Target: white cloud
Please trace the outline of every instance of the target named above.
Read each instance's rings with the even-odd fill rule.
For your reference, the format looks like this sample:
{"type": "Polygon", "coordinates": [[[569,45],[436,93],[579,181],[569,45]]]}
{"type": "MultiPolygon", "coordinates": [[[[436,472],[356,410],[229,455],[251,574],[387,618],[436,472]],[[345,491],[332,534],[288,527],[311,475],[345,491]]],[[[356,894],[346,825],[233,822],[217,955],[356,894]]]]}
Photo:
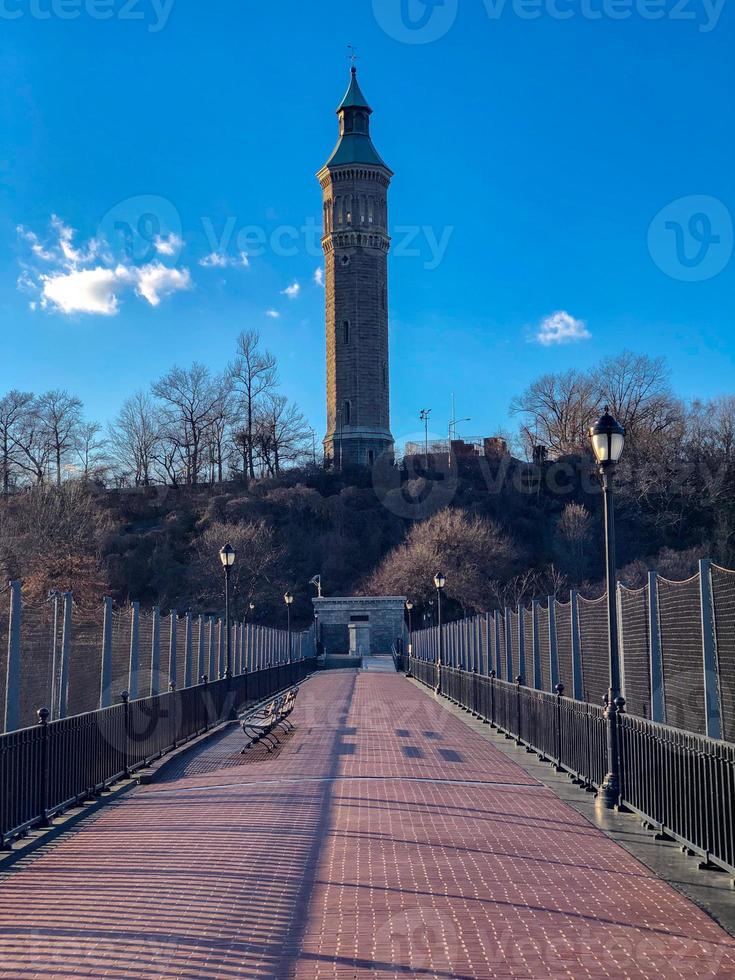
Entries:
{"type": "Polygon", "coordinates": [[[297,299],[301,291],[301,287],[299,283],[295,281],[295,282],[286,288],[282,291],[282,295],[284,295],[291,300],[297,299]]]}
{"type": "Polygon", "coordinates": [[[43,308],[52,307],[65,314],[84,313],[98,314],[108,316],[115,315],[119,308],[118,294],[120,290],[120,269],[98,268],[55,273],[41,277],[42,287],[42,297],[41,304],[43,308]]]}
{"type": "Polygon", "coordinates": [[[274,310],[270,309],[272,310],[267,310],[265,315],[270,318],[272,319],[276,319],[280,318],[280,314],[278,311],[274,310]]]}
{"type": "Polygon", "coordinates": [[[221,252],[213,251],[199,260],[199,265],[206,268],[249,267],[250,264],[248,256],[245,252],[241,252],[235,257],[231,257],[221,252]]]}
{"type": "Polygon", "coordinates": [[[325,284],[324,279],[324,273],[322,267],[318,267],[314,274],[313,280],[316,285],[323,288],[325,284]]]}
{"type": "Polygon", "coordinates": [[[192,285],[189,269],[179,269],[167,267],[157,261],[133,270],[133,279],[136,283],[136,293],[148,301],[151,306],[157,307],[163,298],[176,292],[190,289],[192,285]]]}
{"type": "MultiPolygon", "coordinates": [[[[189,270],[169,267],[158,260],[137,267],[126,261],[115,262],[105,241],[95,238],[78,247],[73,243],[77,233],[54,214],[50,223],[56,241],[45,246],[34,233],[19,225],[17,232],[30,247],[33,258],[52,264],[51,269],[34,267],[30,262],[21,262],[22,271],[18,281],[18,288],[35,296],[30,306],[69,315],[80,313],[113,316],[119,312],[121,297],[130,290],[153,307],[157,307],[165,296],[193,287],[189,270]]],[[[155,244],[159,254],[170,255],[183,244],[176,234],[156,237],[155,244]]]]}
{"type": "Polygon", "coordinates": [[[157,235],[154,240],[154,243],[157,253],[164,256],[172,256],[178,253],[183,246],[183,240],[176,233],[171,233],[167,235],[157,235]]]}
{"type": "Polygon", "coordinates": [[[592,335],[587,328],[585,321],[577,319],[565,311],[557,311],[543,319],[534,337],[537,342],[544,346],[560,345],[590,339],[592,335]]]}

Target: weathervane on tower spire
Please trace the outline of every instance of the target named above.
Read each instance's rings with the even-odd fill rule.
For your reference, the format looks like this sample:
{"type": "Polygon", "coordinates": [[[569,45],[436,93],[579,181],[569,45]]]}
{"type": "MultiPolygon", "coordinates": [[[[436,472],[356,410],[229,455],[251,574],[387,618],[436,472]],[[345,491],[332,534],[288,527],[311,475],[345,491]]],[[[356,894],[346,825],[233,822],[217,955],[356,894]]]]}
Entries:
{"type": "Polygon", "coordinates": [[[353,74],[356,74],[356,62],[358,59],[357,50],[354,45],[348,44],[347,46],[350,52],[349,59],[351,63],[351,70],[353,74]]]}

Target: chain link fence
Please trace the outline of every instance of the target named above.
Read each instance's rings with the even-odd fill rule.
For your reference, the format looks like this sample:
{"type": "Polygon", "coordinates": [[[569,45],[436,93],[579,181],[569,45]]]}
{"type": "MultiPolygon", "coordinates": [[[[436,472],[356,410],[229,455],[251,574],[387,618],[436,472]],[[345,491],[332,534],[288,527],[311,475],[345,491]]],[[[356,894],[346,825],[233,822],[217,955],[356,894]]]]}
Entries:
{"type": "MultiPolygon", "coordinates": [[[[49,708],[51,720],[92,712],[118,702],[124,690],[135,700],[196,685],[204,674],[211,682],[225,676],[227,668],[227,636],[223,618],[172,611],[164,615],[157,609],[141,609],[136,602],[115,609],[108,598],[101,607],[77,606],[71,594],[51,594],[46,601],[31,603],[25,599],[19,581],[0,590],[0,725],[7,732],[37,725],[39,708],[49,708]]],[[[314,629],[290,634],[286,631],[239,622],[231,623],[230,670],[235,676],[316,657],[314,629]]]]}
{"type": "MultiPolygon", "coordinates": [[[[683,582],[669,581],[652,572],[644,589],[632,590],[619,583],[617,598],[621,684],[627,713],[712,738],[735,742],[735,572],[702,560],[698,574],[683,582]]],[[[522,675],[524,685],[551,693],[560,682],[566,696],[598,705],[606,700],[610,676],[607,595],[591,600],[572,592],[567,603],[552,597],[513,609],[497,610],[486,617],[487,626],[480,633],[483,649],[473,662],[482,664],[482,672],[510,682],[522,675]]],[[[411,640],[414,658],[436,662],[439,646],[434,629],[415,632],[411,640]]],[[[452,623],[444,625],[443,650],[452,652],[453,663],[472,662],[456,650],[456,636],[461,646],[472,631],[464,632],[452,623]]]]}

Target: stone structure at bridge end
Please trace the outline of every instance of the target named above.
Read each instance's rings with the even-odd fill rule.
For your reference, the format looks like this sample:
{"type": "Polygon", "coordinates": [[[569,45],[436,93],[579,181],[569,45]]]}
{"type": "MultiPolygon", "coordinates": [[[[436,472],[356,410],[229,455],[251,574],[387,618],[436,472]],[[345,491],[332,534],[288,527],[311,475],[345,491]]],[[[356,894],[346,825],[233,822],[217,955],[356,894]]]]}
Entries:
{"type": "Polygon", "coordinates": [[[389,654],[394,644],[403,637],[404,623],[405,597],[322,597],[313,599],[320,653],[330,661],[335,657],[357,657],[380,654],[389,654]]]}

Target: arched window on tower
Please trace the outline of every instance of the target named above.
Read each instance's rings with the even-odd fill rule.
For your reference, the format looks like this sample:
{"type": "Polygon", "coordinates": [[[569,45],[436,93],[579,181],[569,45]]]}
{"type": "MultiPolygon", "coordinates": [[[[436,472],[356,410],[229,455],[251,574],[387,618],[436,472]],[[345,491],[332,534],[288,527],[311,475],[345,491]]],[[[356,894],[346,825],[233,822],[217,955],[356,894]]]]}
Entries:
{"type": "Polygon", "coordinates": [[[341,226],[342,222],[342,202],[343,200],[341,196],[337,196],[335,203],[336,224],[341,226]]]}
{"type": "Polygon", "coordinates": [[[383,385],[386,389],[388,385],[388,377],[387,364],[383,363],[382,372],[382,376],[383,385]]]}
{"type": "Polygon", "coordinates": [[[342,321],[343,341],[345,345],[349,344],[350,338],[350,321],[346,319],[342,321]]]}
{"type": "Polygon", "coordinates": [[[349,400],[345,400],[343,405],[342,420],[342,425],[351,425],[351,403],[349,400]]]}
{"type": "Polygon", "coordinates": [[[347,195],[345,200],[346,212],[346,224],[352,224],[352,195],[347,195]]]}

